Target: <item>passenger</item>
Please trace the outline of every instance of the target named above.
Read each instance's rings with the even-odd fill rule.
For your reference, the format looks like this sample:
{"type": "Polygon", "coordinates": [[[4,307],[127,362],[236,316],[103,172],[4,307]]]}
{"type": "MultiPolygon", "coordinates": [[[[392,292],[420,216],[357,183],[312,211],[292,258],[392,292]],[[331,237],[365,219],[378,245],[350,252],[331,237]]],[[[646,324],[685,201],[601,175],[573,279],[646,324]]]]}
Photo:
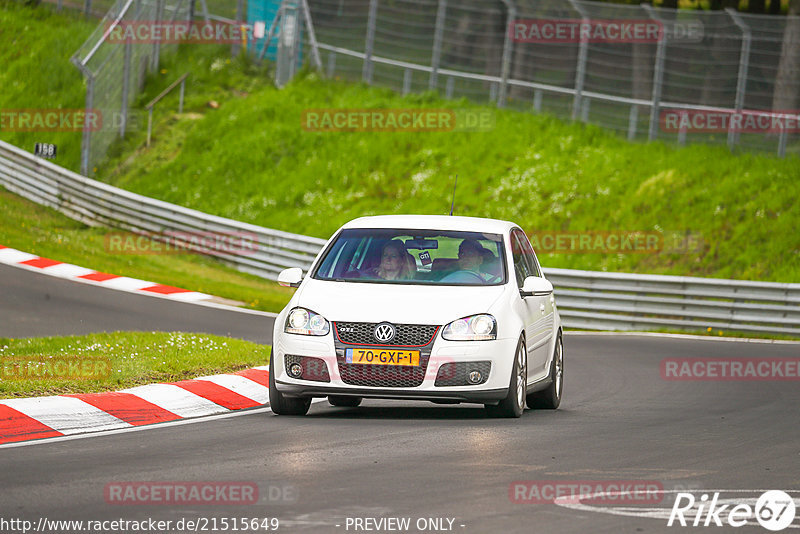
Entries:
{"type": "Polygon", "coordinates": [[[476,273],[480,272],[480,267],[484,260],[483,251],[486,250],[477,240],[470,239],[466,239],[459,245],[458,258],[458,269],[461,270],[471,271],[476,273]]]}
{"type": "Polygon", "coordinates": [[[403,243],[398,240],[391,240],[384,245],[382,250],[381,263],[376,267],[371,269],[366,272],[366,276],[388,280],[403,280],[410,279],[412,275],[408,258],[408,253],[403,243]]]}

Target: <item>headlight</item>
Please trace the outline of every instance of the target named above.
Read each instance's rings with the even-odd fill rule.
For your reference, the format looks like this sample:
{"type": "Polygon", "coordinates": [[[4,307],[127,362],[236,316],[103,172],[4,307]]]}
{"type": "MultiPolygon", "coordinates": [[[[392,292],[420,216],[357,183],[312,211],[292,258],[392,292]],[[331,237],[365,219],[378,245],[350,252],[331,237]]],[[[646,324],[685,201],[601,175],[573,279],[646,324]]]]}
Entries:
{"type": "Polygon", "coordinates": [[[329,322],[322,316],[311,311],[301,308],[295,308],[289,313],[284,330],[284,332],[289,333],[305,335],[322,336],[326,335],[330,330],[329,322]]]}
{"type": "Polygon", "coordinates": [[[448,324],[444,328],[442,332],[442,337],[447,340],[492,340],[496,339],[497,331],[496,321],[493,316],[486,314],[480,314],[459,319],[448,324]]]}

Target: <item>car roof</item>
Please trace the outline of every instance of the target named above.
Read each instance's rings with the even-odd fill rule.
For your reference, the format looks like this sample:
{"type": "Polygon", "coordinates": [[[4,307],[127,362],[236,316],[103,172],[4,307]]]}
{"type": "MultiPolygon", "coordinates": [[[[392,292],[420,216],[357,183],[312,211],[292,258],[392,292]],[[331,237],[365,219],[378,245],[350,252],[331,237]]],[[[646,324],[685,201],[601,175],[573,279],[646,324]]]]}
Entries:
{"type": "Polygon", "coordinates": [[[382,215],[357,218],[343,225],[344,229],[357,228],[377,228],[418,229],[464,231],[503,234],[507,233],[510,229],[519,226],[511,222],[494,219],[459,216],[433,215],[382,215]]]}

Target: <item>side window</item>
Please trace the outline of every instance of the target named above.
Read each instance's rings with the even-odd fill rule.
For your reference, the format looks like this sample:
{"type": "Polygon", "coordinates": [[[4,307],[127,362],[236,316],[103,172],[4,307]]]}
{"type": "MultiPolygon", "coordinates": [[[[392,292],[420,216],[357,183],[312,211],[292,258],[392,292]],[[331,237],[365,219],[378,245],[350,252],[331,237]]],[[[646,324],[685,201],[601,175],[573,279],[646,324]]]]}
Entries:
{"type": "Polygon", "coordinates": [[[511,241],[514,270],[516,277],[518,287],[522,288],[524,280],[527,276],[531,276],[530,269],[525,257],[523,244],[520,241],[517,231],[513,231],[511,235],[511,241]]]}
{"type": "Polygon", "coordinates": [[[541,275],[535,254],[526,235],[519,231],[515,231],[521,243],[523,252],[523,256],[527,262],[529,267],[530,276],[542,277],[541,275]]]}

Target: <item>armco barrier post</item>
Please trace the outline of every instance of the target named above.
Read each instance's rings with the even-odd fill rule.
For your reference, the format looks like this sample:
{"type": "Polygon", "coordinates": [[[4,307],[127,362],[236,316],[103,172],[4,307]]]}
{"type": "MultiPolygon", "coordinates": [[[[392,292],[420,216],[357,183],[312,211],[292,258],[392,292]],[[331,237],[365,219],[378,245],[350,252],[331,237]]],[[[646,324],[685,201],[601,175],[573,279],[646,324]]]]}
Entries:
{"type": "Polygon", "coordinates": [[[638,119],[638,105],[635,104],[630,107],[628,125],[628,141],[634,141],[636,136],[637,127],[638,119]]]}
{"type": "Polygon", "coordinates": [[[367,31],[365,43],[365,54],[362,72],[362,77],[363,81],[369,84],[372,80],[372,58],[376,25],[376,20],[378,4],[378,0],[370,0],[369,8],[369,12],[367,24],[367,31]]]}
{"type": "MultiPolygon", "coordinates": [[[[660,106],[663,88],[664,69],[666,56],[666,47],[668,42],[667,33],[662,31],[662,35],[658,42],[655,60],[653,80],[652,98],[648,139],[652,141],[656,139],[658,134],[660,106]]],[[[641,6],[653,20],[660,21],[652,7],[647,4],[641,4],[641,6]]]]}
{"type": "Polygon", "coordinates": [[[124,46],[123,77],[122,84],[121,115],[119,137],[124,138],[127,124],[128,106],[130,79],[132,44],[130,39],[128,39],[124,46]]]}
{"type": "Polygon", "coordinates": [[[429,81],[429,89],[434,90],[437,85],[438,71],[440,64],[441,52],[441,48],[447,8],[447,0],[439,0],[435,24],[434,37],[431,62],[431,69],[429,81]]]}
{"type": "Polygon", "coordinates": [[[327,70],[328,78],[333,79],[335,74],[336,58],[336,53],[332,51],[329,51],[328,56],[327,66],[327,70]]]}
{"type": "MultiPolygon", "coordinates": [[[[160,48],[161,50],[160,40],[156,39],[153,45],[154,47],[154,51],[152,61],[151,69],[154,73],[158,70],[160,59],[160,48]]],[[[165,7],[165,0],[156,0],[156,20],[160,21],[163,20],[165,7]]]]}
{"type": "Polygon", "coordinates": [[[497,107],[505,107],[506,101],[508,85],[508,81],[510,74],[511,59],[513,51],[513,41],[510,29],[516,17],[516,7],[513,0],[502,0],[508,10],[504,34],[505,34],[504,45],[502,60],[501,81],[497,101],[497,107]]]}
{"type": "MultiPolygon", "coordinates": [[[[731,8],[725,10],[742,32],[742,40],[739,63],[739,67],[737,83],[737,89],[734,107],[738,114],[744,109],[745,96],[748,74],[752,36],[752,32],[741,16],[736,11],[731,8]]],[[[734,121],[729,121],[729,125],[727,143],[730,150],[732,151],[739,139],[739,133],[733,127],[734,121]]]]}
{"type": "Polygon", "coordinates": [[[302,18],[305,23],[305,27],[308,33],[309,44],[311,45],[311,49],[312,59],[320,75],[324,75],[321,58],[319,52],[319,48],[315,30],[311,13],[307,0],[301,0],[302,14],[302,18]]]}
{"type": "MultiPolygon", "coordinates": [[[[85,121],[82,133],[81,150],[81,174],[84,176],[89,176],[89,165],[91,146],[91,138],[92,134],[88,121],[85,121]]],[[[87,85],[85,103],[85,113],[88,115],[93,108],[95,79],[92,73],[85,68],[80,62],[76,62],[76,64],[86,77],[87,85]]]]}
{"type": "MultiPolygon", "coordinates": [[[[581,112],[582,94],[584,89],[586,73],[586,66],[588,58],[589,39],[580,39],[574,86],[575,91],[573,100],[572,113],[572,120],[576,120],[581,112]]],[[[570,5],[580,14],[583,23],[588,27],[590,22],[589,18],[586,14],[585,10],[574,0],[569,0],[570,5]]]]}
{"type": "MultiPolygon", "coordinates": [[[[246,23],[246,16],[244,10],[244,0],[237,0],[236,17],[236,24],[240,27],[246,23]]],[[[239,41],[234,41],[231,46],[231,53],[234,58],[240,53],[241,47],[239,41]]]]}
{"type": "Polygon", "coordinates": [[[290,81],[294,75],[297,67],[299,50],[299,37],[302,20],[301,12],[298,5],[292,0],[283,3],[279,21],[280,31],[278,39],[278,44],[276,60],[275,82],[278,87],[282,87],[290,81]]]}

